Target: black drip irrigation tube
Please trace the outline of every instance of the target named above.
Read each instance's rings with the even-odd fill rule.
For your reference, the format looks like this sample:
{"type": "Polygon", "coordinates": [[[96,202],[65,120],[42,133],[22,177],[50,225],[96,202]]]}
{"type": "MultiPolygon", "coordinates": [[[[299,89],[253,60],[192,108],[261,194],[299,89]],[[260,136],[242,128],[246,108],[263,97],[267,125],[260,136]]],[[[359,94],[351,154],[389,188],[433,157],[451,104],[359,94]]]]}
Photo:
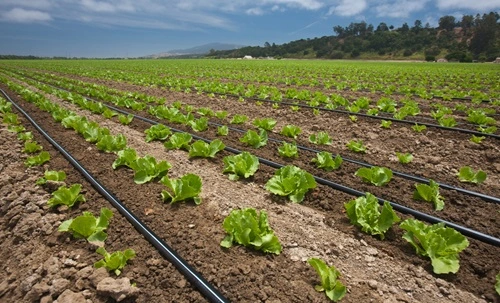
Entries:
{"type": "MultiPolygon", "coordinates": [[[[500,247],[500,239],[460,225],[404,206],[391,201],[387,201],[395,210],[405,214],[411,215],[416,218],[431,223],[443,223],[465,235],[488,244],[500,247]]],[[[321,184],[357,197],[365,196],[365,193],[343,185],[315,176],[313,176],[316,181],[321,184]]],[[[283,165],[273,161],[259,157],[257,157],[260,163],[264,164],[277,169],[284,167],[283,165]]],[[[159,122],[140,116],[134,115],[135,118],[154,125],[160,124],[159,122]]],[[[241,154],[240,150],[227,146],[223,149],[234,154],[241,154]]],[[[210,144],[211,140],[195,135],[191,134],[194,139],[204,141],[210,144]]],[[[128,112],[112,106],[106,105],[109,108],[124,114],[128,114],[128,112]]],[[[186,132],[175,128],[169,128],[174,132],[186,133],[186,132]]],[[[383,204],[386,200],[376,197],[380,204],[383,204]]]]}
{"type": "Polygon", "coordinates": [[[128,209],[124,206],[120,200],[116,197],[87,171],[78,161],[43,130],[34,120],[1,89],[0,90],[2,93],[14,106],[18,111],[22,113],[37,130],[39,132],[84,176],[86,180],[90,182],[94,188],[110,202],[147,240],[150,243],[159,251],[161,255],[175,266],[193,286],[197,289],[211,302],[216,302],[225,303],[229,301],[224,297],[191,266],[183,259],[170,247],[140,220],[128,209]]]}
{"type": "MultiPolygon", "coordinates": [[[[500,204],[500,198],[465,189],[444,183],[436,182],[440,187],[449,190],[454,190],[463,194],[480,198],[486,201],[500,204]]],[[[394,175],[410,180],[421,183],[429,184],[430,183],[429,179],[424,178],[414,175],[412,175],[397,171],[392,171],[394,175]]],[[[370,168],[375,165],[341,156],[343,160],[361,166],[370,168]]],[[[101,103],[105,106],[123,114],[131,114],[131,113],[105,103],[101,103]]],[[[299,145],[296,145],[298,149],[314,153],[318,153],[321,151],[299,145]]],[[[151,124],[158,124],[158,122],[133,114],[135,117],[151,124]]],[[[241,129],[230,127],[227,128],[237,132],[244,133],[245,131],[241,129]]],[[[268,138],[269,141],[280,143],[284,142],[284,141],[272,138],[268,138]]],[[[64,91],[69,92],[71,91],[48,84],[45,84],[49,86],[64,91]]],[[[192,134],[191,135],[199,140],[210,142],[210,141],[192,134]]],[[[209,122],[210,125],[217,126],[222,126],[222,124],[211,122],[209,122]]],[[[89,97],[83,97],[95,102],[101,102],[89,97]]],[[[184,131],[178,130],[176,132],[182,132],[184,131]]]]}

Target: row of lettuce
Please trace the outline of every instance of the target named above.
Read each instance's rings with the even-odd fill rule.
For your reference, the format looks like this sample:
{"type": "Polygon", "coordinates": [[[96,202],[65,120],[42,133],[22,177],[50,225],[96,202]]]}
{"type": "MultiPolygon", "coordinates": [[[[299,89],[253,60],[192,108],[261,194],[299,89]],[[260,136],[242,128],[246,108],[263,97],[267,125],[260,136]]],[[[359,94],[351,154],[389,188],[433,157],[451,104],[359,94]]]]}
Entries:
{"type": "MultiPolygon", "coordinates": [[[[18,92],[28,101],[35,103],[43,110],[50,112],[56,121],[60,122],[67,128],[71,128],[82,135],[87,141],[95,143],[98,149],[104,152],[113,152],[118,155],[113,164],[114,169],[124,165],[134,171],[134,181],[139,184],[158,179],[168,188],[160,193],[163,199],[172,203],[191,199],[197,204],[202,203],[199,195],[201,191],[201,178],[193,174],[187,174],[177,179],[170,179],[167,175],[170,164],[165,161],[157,161],[152,156],[138,157],[136,151],[126,147],[126,138],[122,135],[112,136],[106,128],[101,128],[98,124],[77,115],[48,101],[41,96],[22,87],[10,83],[10,87],[18,92]]],[[[407,219],[399,226],[406,231],[403,237],[414,246],[418,254],[429,257],[435,273],[457,273],[459,266],[458,253],[468,246],[467,239],[454,230],[439,224],[429,226],[417,220],[407,219]]],[[[229,247],[235,242],[264,252],[279,254],[282,246],[267,222],[267,215],[263,209],[259,214],[253,209],[234,210],[224,221],[223,225],[228,235],[220,244],[224,247],[229,247]]],[[[387,202],[380,208],[377,198],[367,192],[366,197],[360,197],[345,204],[346,212],[352,223],[360,227],[364,232],[384,238],[385,233],[400,220],[387,202]]],[[[275,194],[288,197],[292,202],[301,202],[308,191],[316,187],[316,182],[310,174],[295,166],[286,166],[276,171],[275,175],[266,184],[266,189],[275,194]]],[[[78,226],[73,232],[76,237],[102,241],[109,217],[104,210],[98,219],[89,213],[63,223],[60,228],[61,231],[70,231],[72,226],[78,226]],[[80,221],[85,222],[92,221],[91,227],[84,227],[86,234],[80,233],[80,221]]],[[[329,267],[320,259],[312,259],[308,261],[321,275],[322,285],[318,290],[324,290],[330,299],[339,300],[347,291],[338,279],[339,273],[334,267],[329,267]]],[[[251,177],[258,168],[258,161],[255,156],[245,152],[241,154],[224,158],[224,172],[228,172],[233,180],[251,177]]],[[[212,157],[225,147],[219,139],[209,143],[197,141],[189,146],[190,140],[180,139],[183,143],[178,145],[178,139],[189,134],[176,133],[164,144],[168,148],[187,148],[192,156],[212,157]]],[[[79,185],[68,188],[62,187],[55,192],[56,200],[51,199],[50,206],[61,204],[55,201],[70,201],[70,206],[83,198],[79,194],[79,185]]],[[[118,273],[132,254],[131,250],[109,254],[99,247],[98,251],[110,260],[112,256],[122,261],[113,264],[120,264],[121,268],[113,269],[118,273]]],[[[167,133],[171,131],[160,124],[145,131],[146,141],[166,139],[169,134],[159,136],[151,129],[158,128],[167,133]]],[[[424,200],[429,196],[428,191],[416,189],[415,195],[424,200]]],[[[3,121],[15,125],[11,113],[5,112],[3,121]]],[[[430,199],[439,200],[439,193],[430,199]]],[[[380,171],[385,171],[381,168],[376,168],[373,172],[380,171]]],[[[39,148],[27,147],[36,152],[39,148]]],[[[105,261],[101,261],[98,265],[105,266],[105,261]]],[[[45,178],[50,178],[51,173],[46,173],[45,178]]]]}
{"type": "MultiPolygon", "coordinates": [[[[418,103],[408,98],[404,98],[397,102],[394,98],[382,97],[375,102],[364,96],[356,99],[351,102],[343,96],[334,94],[329,95],[319,92],[299,91],[292,88],[287,90],[284,98],[273,98],[269,92],[236,94],[243,100],[247,98],[256,98],[273,101],[273,107],[278,108],[282,99],[295,100],[296,106],[291,105],[291,110],[296,111],[300,110],[299,101],[305,101],[309,107],[313,107],[313,113],[317,115],[323,109],[342,109],[350,114],[350,119],[354,122],[358,121],[356,114],[361,113],[371,116],[380,116],[399,120],[403,120],[409,117],[414,117],[422,113],[418,103]]],[[[469,128],[485,134],[493,134],[497,132],[497,122],[493,116],[497,114],[494,106],[498,105],[495,101],[490,106],[484,107],[479,104],[469,105],[462,103],[457,104],[453,107],[439,102],[430,103],[432,110],[427,114],[440,126],[452,128],[465,125],[469,128]]],[[[98,98],[105,98],[106,87],[66,78],[50,74],[17,71],[18,74],[25,75],[41,81],[47,82],[76,91],[87,96],[98,98]]],[[[390,120],[381,120],[381,128],[389,128],[392,124],[390,120]]],[[[215,93],[226,95],[235,94],[217,90],[215,93]]],[[[152,101],[150,96],[142,100],[152,101]]],[[[214,92],[208,91],[209,95],[213,96],[214,92]]],[[[124,95],[125,98],[129,98],[133,95],[124,95]]],[[[116,102],[116,98],[107,101],[116,102]]],[[[192,89],[184,89],[186,93],[192,89]]],[[[257,104],[262,104],[262,101],[257,101],[257,104]]]]}
{"type": "MultiPolygon", "coordinates": [[[[157,124],[146,130],[146,141],[158,140],[163,141],[170,137],[164,144],[167,149],[188,149],[190,157],[215,157],[216,153],[224,149],[225,145],[218,138],[209,143],[199,140],[190,145],[193,137],[187,133],[176,133],[172,135],[172,131],[166,126],[162,124],[157,124]]],[[[182,104],[178,102],[174,102],[171,108],[163,105],[149,107],[149,113],[160,119],[165,119],[173,123],[188,125],[196,132],[205,131],[208,127],[208,121],[207,117],[216,116],[220,119],[225,119],[228,113],[224,111],[214,112],[209,108],[201,108],[196,111],[202,116],[196,120],[193,115],[194,108],[187,109],[186,115],[181,112],[182,104]]],[[[53,115],[57,121],[61,121],[65,127],[73,128],[83,134],[84,138],[91,142],[97,142],[97,147],[109,151],[118,150],[126,145],[122,137],[113,138],[107,129],[102,129],[92,123],[88,123],[85,118],[73,117],[64,120],[56,110],[53,115]],[[114,144],[118,145],[113,149],[103,147],[105,141],[107,145],[114,144]],[[98,140],[100,135],[105,135],[102,140],[98,140]]],[[[117,115],[120,123],[128,124],[133,120],[133,115],[119,115],[99,102],[89,100],[77,94],[74,94],[41,84],[34,81],[29,81],[46,92],[54,94],[96,114],[101,114],[108,119],[117,115]]],[[[256,149],[265,146],[268,140],[267,132],[273,130],[277,121],[270,118],[257,118],[252,123],[260,131],[248,130],[239,140],[256,149]]],[[[426,201],[434,204],[435,210],[442,210],[444,206],[444,199],[439,193],[439,186],[434,180],[430,180],[429,184],[417,184],[413,199],[426,201]]],[[[371,168],[361,168],[354,174],[366,182],[378,186],[386,185],[392,179],[392,171],[388,168],[375,166],[371,168]]],[[[327,171],[331,171],[339,168],[343,161],[339,154],[334,159],[331,153],[322,150],[311,161],[319,168],[327,171]]],[[[487,177],[486,173],[481,170],[476,171],[467,165],[459,169],[457,176],[461,182],[482,183],[487,177]]],[[[295,142],[284,142],[278,149],[279,155],[284,158],[298,158],[298,148],[295,142]]],[[[320,131],[309,136],[309,142],[318,145],[332,145],[332,139],[327,132],[320,131]]],[[[226,158],[224,172],[252,170],[257,164],[252,164],[252,161],[246,160],[245,165],[230,165],[226,158]]],[[[280,132],[284,136],[296,139],[302,130],[297,125],[285,125],[280,132]]],[[[156,162],[149,157],[145,160],[150,162],[148,169],[151,175],[162,175],[170,168],[162,164],[155,168],[156,162]],[[158,171],[161,167],[162,171],[158,171]]],[[[363,153],[367,150],[362,141],[352,140],[345,145],[353,152],[363,153]]],[[[396,152],[399,163],[406,164],[413,160],[413,154],[396,152]]],[[[236,114],[231,119],[230,124],[241,124],[247,121],[248,117],[236,114]]],[[[220,125],[216,134],[222,136],[227,135],[229,131],[227,125],[220,125]]],[[[143,168],[139,175],[144,176],[143,168]]],[[[258,162],[257,158],[253,158],[253,162],[258,162]]],[[[237,174],[232,173],[233,177],[237,178],[237,174]]]]}

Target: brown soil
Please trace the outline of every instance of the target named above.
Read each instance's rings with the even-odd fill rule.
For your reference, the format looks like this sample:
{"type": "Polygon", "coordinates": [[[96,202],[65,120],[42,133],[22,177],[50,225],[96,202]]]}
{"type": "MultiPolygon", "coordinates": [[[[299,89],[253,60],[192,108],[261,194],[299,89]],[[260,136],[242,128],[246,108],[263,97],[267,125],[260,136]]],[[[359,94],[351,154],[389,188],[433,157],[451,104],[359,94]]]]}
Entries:
{"type": "MultiPolygon", "coordinates": [[[[434,276],[428,260],[417,257],[409,245],[401,239],[402,231],[396,228],[382,241],[364,234],[350,225],[343,212],[343,204],[353,197],[320,185],[310,193],[301,205],[286,203],[264,191],[263,186],[275,171],[262,165],[255,177],[249,181],[231,182],[222,173],[222,155],[213,160],[191,159],[183,151],[165,151],[160,143],[144,143],[143,130],[150,126],[137,120],[128,127],[78,109],[51,96],[53,100],[109,128],[112,132],[126,134],[129,145],[142,155],[149,154],[172,163],[171,176],[176,177],[188,172],[199,174],[203,180],[203,203],[196,207],[192,204],[168,205],[160,201],[161,184],[135,185],[131,172],[125,169],[112,170],[113,155],[98,152],[94,146],[53,121],[50,116],[21,100],[17,100],[48,132],[68,150],[120,199],[233,302],[323,302],[327,299],[312,287],[319,282],[315,273],[305,262],[308,257],[320,256],[343,272],[343,280],[350,290],[343,302],[467,302],[498,301],[493,288],[495,274],[500,270],[497,260],[500,249],[474,240],[466,251],[461,254],[461,268],[457,275],[434,276]],[[238,247],[227,250],[218,245],[224,234],[221,223],[232,208],[253,207],[268,210],[271,225],[285,248],[280,256],[267,256],[238,247]]],[[[244,113],[251,117],[272,116],[280,120],[276,129],[299,120],[304,133],[298,143],[306,145],[309,133],[325,129],[338,140],[327,150],[360,157],[346,150],[345,143],[353,138],[363,139],[370,151],[360,159],[400,170],[416,171],[426,176],[463,186],[450,176],[464,164],[480,167],[489,173],[487,182],[472,189],[498,196],[498,167],[483,163],[497,163],[498,143],[490,139],[475,149],[463,134],[429,130],[425,135],[416,134],[404,126],[393,126],[389,131],[371,132],[366,129],[376,129],[371,120],[361,119],[354,125],[345,117],[332,114],[316,117],[304,110],[294,114],[289,110],[240,103],[231,100],[211,99],[207,106],[207,97],[136,87],[153,95],[159,95],[188,104],[228,110],[231,114],[244,113]],[[394,160],[394,151],[411,151],[416,158],[413,164],[404,168],[394,160]],[[455,148],[462,152],[454,153],[455,148]]],[[[85,242],[72,240],[53,229],[34,236],[29,224],[19,220],[13,227],[8,224],[17,213],[11,213],[9,199],[2,199],[2,219],[6,218],[1,250],[14,252],[3,265],[0,274],[5,285],[0,285],[0,298],[10,301],[36,301],[43,297],[57,298],[61,292],[52,292],[50,285],[60,276],[70,281],[68,288],[94,301],[105,300],[92,283],[77,284],[77,268],[86,268],[99,258],[85,242]],[[41,264],[54,255],[64,264],[66,257],[77,259],[74,271],[46,271],[41,264]],[[28,291],[42,287],[45,282],[50,288],[38,296],[26,298],[28,291]],[[11,270],[27,254],[27,265],[23,270],[11,270]],[[25,237],[24,241],[15,241],[15,237],[25,237]]],[[[134,248],[139,256],[124,269],[123,276],[136,283],[141,292],[129,298],[140,302],[181,301],[190,302],[203,301],[200,294],[193,290],[186,281],[143,240],[116,212],[107,242],[108,250],[134,248]]],[[[345,163],[338,172],[324,174],[308,164],[311,156],[303,153],[299,159],[289,162],[306,168],[312,173],[324,176],[363,191],[370,191],[380,196],[498,236],[498,206],[449,191],[443,191],[447,204],[443,213],[433,213],[430,205],[411,201],[412,183],[397,179],[382,190],[362,183],[352,176],[356,168],[345,163]]],[[[43,170],[30,169],[26,171],[20,161],[23,156],[13,134],[5,131],[3,126],[2,156],[12,158],[12,165],[1,167],[10,180],[30,180],[20,193],[38,201],[40,217],[53,217],[52,226],[85,210],[96,212],[106,204],[68,165],[40,137],[36,138],[53,157],[49,163],[50,169],[65,169],[71,177],[68,181],[84,184],[88,202],[71,211],[49,210],[44,203],[48,196],[42,189],[28,189],[43,170]]],[[[270,142],[265,149],[251,151],[257,155],[284,163],[277,155],[277,146],[270,142]]],[[[232,132],[223,140],[226,145],[246,149],[239,141],[240,134],[232,132]]],[[[9,188],[2,186],[3,193],[11,192],[16,181],[5,181],[9,188]]],[[[31,212],[23,198],[18,211],[31,212]]],[[[202,136],[215,138],[214,127],[202,136]]]]}

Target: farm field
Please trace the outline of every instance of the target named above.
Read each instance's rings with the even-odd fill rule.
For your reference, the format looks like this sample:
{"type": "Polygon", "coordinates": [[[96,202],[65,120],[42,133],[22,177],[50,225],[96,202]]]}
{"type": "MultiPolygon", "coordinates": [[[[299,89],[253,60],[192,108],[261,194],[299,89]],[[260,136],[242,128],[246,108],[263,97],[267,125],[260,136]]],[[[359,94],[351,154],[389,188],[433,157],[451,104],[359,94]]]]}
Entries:
{"type": "MultiPolygon", "coordinates": [[[[322,281],[307,261],[314,257],[336,267],[347,290],[342,302],[500,302],[495,286],[500,269],[500,141],[499,123],[500,95],[500,66],[492,64],[460,64],[300,61],[185,60],[0,61],[0,88],[139,218],[231,302],[329,302],[327,297],[313,288],[322,281]],[[468,246],[458,254],[460,267],[456,273],[436,273],[429,257],[420,256],[404,236],[401,222],[414,218],[431,223],[444,221],[467,237],[468,246]],[[281,243],[281,254],[265,253],[235,244],[229,249],[219,245],[226,235],[222,222],[233,210],[249,208],[267,212],[270,227],[281,243]],[[352,224],[344,204],[368,192],[391,203],[401,221],[389,228],[383,240],[352,224]],[[168,170],[141,185],[132,168],[113,166],[124,146],[134,149],[139,157],[150,156],[170,164],[168,170]],[[160,177],[177,178],[193,173],[201,178],[201,204],[192,199],[172,204],[163,201],[166,186],[160,177]],[[294,166],[316,177],[317,184],[297,195],[277,194],[276,187],[287,193],[288,184],[268,185],[280,166],[294,166]],[[261,159],[255,174],[235,180],[224,171],[228,157],[243,150],[261,159]],[[120,136],[121,142],[107,149],[98,143],[103,130],[82,131],[77,121],[94,122],[109,135],[120,136]],[[193,147],[199,138],[214,142],[222,141],[227,149],[215,150],[210,158],[196,155],[193,147]],[[427,202],[415,196],[415,190],[431,180],[437,182],[438,192],[427,202]],[[359,177],[360,168],[373,166],[390,169],[372,179],[359,177]],[[319,167],[318,152],[338,158],[335,166],[319,167]],[[487,176],[460,180],[458,174],[466,166],[487,176]],[[156,137],[149,132],[153,124],[162,124],[172,131],[156,137]],[[189,133],[193,139],[174,148],[178,134],[189,133]]],[[[208,300],[167,261],[52,146],[5,97],[0,95],[1,135],[1,252],[5,259],[0,268],[0,300],[13,301],[66,302],[89,299],[93,302],[204,302],[208,300]],[[127,262],[120,275],[92,267],[102,257],[96,253],[96,245],[57,230],[58,225],[87,211],[97,215],[104,206],[113,211],[104,246],[108,252],[133,248],[135,257],[127,262]],[[46,205],[59,184],[34,185],[46,170],[66,171],[66,184],[81,184],[86,201],[71,207],[46,205]],[[28,131],[50,156],[49,162],[28,168],[24,163],[30,157],[21,138],[28,131]]]]}

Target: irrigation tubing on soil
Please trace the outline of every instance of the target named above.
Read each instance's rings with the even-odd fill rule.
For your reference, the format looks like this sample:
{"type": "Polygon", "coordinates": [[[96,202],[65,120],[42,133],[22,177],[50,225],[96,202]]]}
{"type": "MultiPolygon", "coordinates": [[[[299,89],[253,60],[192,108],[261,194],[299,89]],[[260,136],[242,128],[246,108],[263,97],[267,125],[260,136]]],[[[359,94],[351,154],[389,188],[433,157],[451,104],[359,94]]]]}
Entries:
{"type": "MultiPolygon", "coordinates": [[[[404,206],[394,202],[386,201],[397,211],[411,215],[416,218],[431,223],[443,223],[469,237],[483,242],[489,244],[500,247],[500,239],[460,225],[404,206]]],[[[316,181],[321,184],[346,193],[358,197],[365,196],[365,193],[354,189],[317,176],[313,176],[316,181]]],[[[259,157],[257,157],[259,162],[277,169],[284,167],[283,165],[273,161],[259,157]]],[[[159,124],[159,122],[140,116],[134,115],[135,118],[154,125],[159,124]]],[[[240,154],[241,150],[227,146],[223,149],[234,154],[240,154]]],[[[194,139],[203,141],[209,143],[212,141],[194,134],[191,134],[194,139]]],[[[106,104],[107,107],[123,114],[130,114],[128,112],[106,104]]],[[[169,128],[174,132],[179,132],[184,133],[186,132],[175,128],[169,128]]],[[[377,197],[380,204],[382,204],[387,200],[377,197]]]]}
{"type": "Polygon", "coordinates": [[[111,203],[158,251],[162,256],[173,264],[185,277],[192,284],[211,302],[216,302],[225,303],[229,301],[224,297],[190,265],[182,258],[128,209],[124,206],[120,200],[116,197],[87,171],[75,158],[46,133],[40,125],[33,119],[0,88],[3,95],[13,104],[16,109],[26,117],[29,121],[49,142],[52,145],[91,183],[93,187],[111,203]]]}

